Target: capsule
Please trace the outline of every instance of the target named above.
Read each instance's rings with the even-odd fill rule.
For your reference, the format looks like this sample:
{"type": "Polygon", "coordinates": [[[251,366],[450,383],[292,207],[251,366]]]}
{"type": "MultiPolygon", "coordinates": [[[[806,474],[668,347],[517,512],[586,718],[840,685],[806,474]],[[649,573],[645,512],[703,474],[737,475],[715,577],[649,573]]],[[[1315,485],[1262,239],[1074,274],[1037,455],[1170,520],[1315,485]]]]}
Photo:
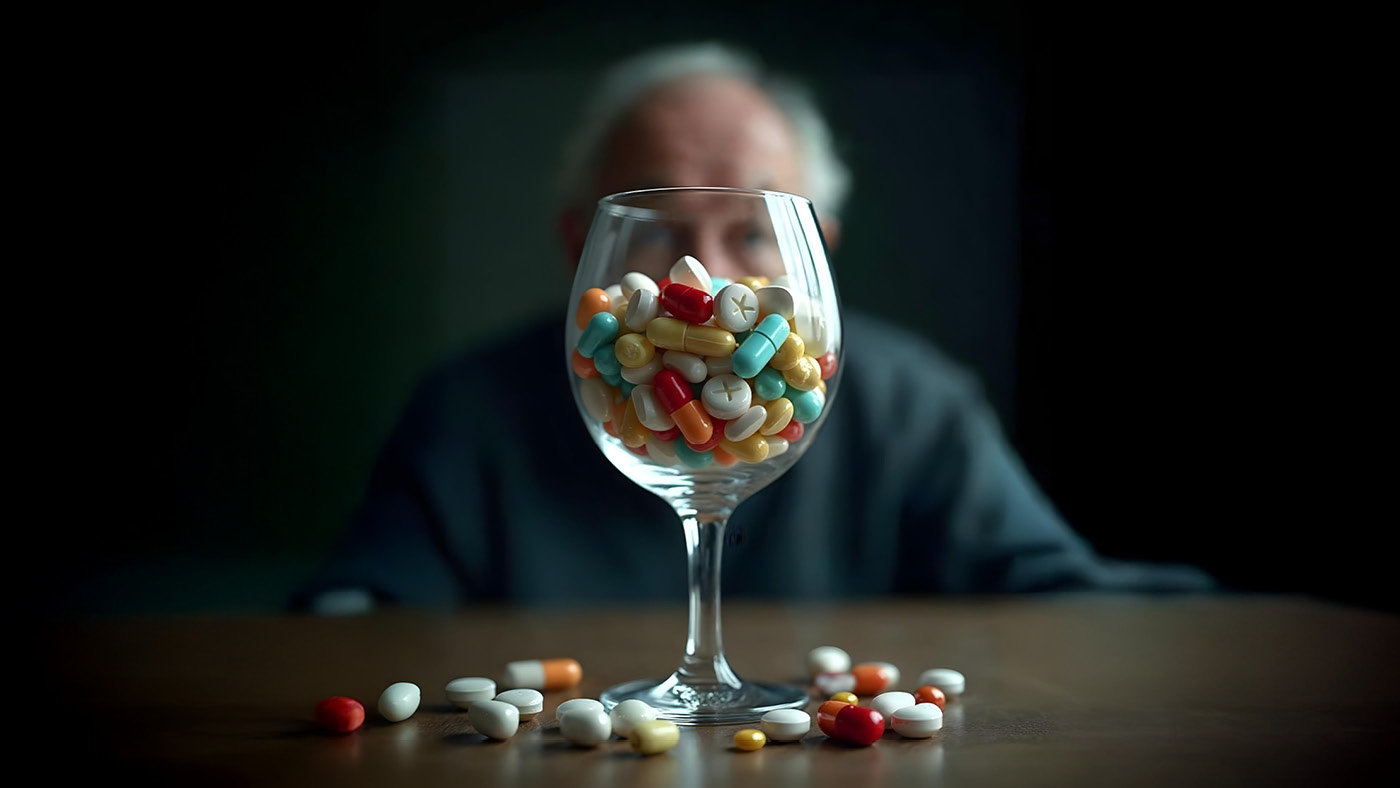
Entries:
{"type": "Polygon", "coordinates": [[[783,372],[783,377],[789,388],[804,391],[809,391],[816,388],[821,381],[821,371],[818,361],[810,356],[804,356],[791,367],[783,372]]]}
{"type": "Polygon", "coordinates": [[[580,329],[585,329],[594,315],[600,313],[609,313],[611,309],[611,299],[604,289],[596,288],[590,288],[581,295],[576,311],[575,318],[576,326],[580,329]]]}
{"type": "Polygon", "coordinates": [[[658,401],[671,417],[687,442],[696,446],[706,444],[715,433],[713,423],[693,395],[689,386],[678,374],[671,370],[664,370],[657,373],[653,380],[653,391],[658,401]]]}
{"type": "Polygon", "coordinates": [[[555,658],[553,659],[514,661],[506,665],[503,683],[512,688],[527,688],[545,691],[565,689],[576,685],[582,680],[582,668],[576,660],[569,658],[555,658]]]}
{"type": "Polygon", "coordinates": [[[882,694],[897,682],[898,678],[897,670],[887,663],[862,663],[852,667],[850,671],[855,680],[855,686],[853,690],[858,696],[872,696],[882,694]]]}
{"type": "Polygon", "coordinates": [[[786,394],[794,409],[793,420],[802,423],[809,423],[816,420],[820,414],[824,403],[824,397],[816,390],[809,391],[789,390],[786,394]]]}
{"type": "Polygon", "coordinates": [[[721,445],[717,445],[711,450],[715,464],[725,467],[735,465],[739,461],[737,457],[726,451],[721,445]]]}
{"type": "Polygon", "coordinates": [[[655,346],[668,350],[678,350],[702,356],[728,357],[733,354],[736,344],[735,338],[733,334],[720,328],[694,325],[675,318],[659,317],[647,324],[646,336],[655,346]]]}
{"type": "MultiPolygon", "coordinates": [[[[765,417],[759,432],[765,436],[777,435],[791,423],[794,409],[792,403],[785,397],[771,400],[765,407],[765,417]]],[[[849,658],[846,663],[849,667],[849,658]]]]}
{"type": "Polygon", "coordinates": [[[800,440],[804,433],[805,429],[801,422],[791,421],[788,425],[777,433],[777,437],[787,440],[790,443],[800,440]]]}
{"type": "Polygon", "coordinates": [[[765,368],[752,378],[752,385],[756,396],[765,400],[772,401],[785,396],[787,385],[780,372],[770,368],[765,368]]]}
{"type": "Polygon", "coordinates": [[[675,747],[679,740],[679,731],[675,723],[665,720],[645,720],[634,724],[627,737],[632,750],[643,755],[652,755],[665,752],[675,747]]]}
{"type": "Polygon", "coordinates": [[[801,337],[790,331],[769,362],[769,366],[778,371],[786,371],[798,363],[805,355],[805,344],[801,337]]]}
{"type": "Polygon", "coordinates": [[[789,332],[789,325],[779,315],[770,315],[758,323],[753,332],[732,355],[731,362],[734,374],[742,378],[751,378],[758,374],[775,354],[779,346],[784,343],[789,332]]]}
{"type": "Polygon", "coordinates": [[[584,328],[577,345],[580,354],[586,358],[592,358],[599,347],[612,343],[616,338],[618,330],[618,320],[611,314],[605,311],[593,314],[584,328]]]}
{"type": "Polygon", "coordinates": [[[624,319],[624,324],[634,332],[644,332],[649,323],[659,315],[660,309],[659,295],[648,290],[637,290],[630,297],[624,319]]]}
{"type": "Polygon", "coordinates": [[[834,375],[837,367],[836,353],[828,352],[817,358],[820,367],[822,380],[827,380],[834,375]]]}
{"type": "Polygon", "coordinates": [[[592,378],[597,378],[599,373],[591,359],[586,358],[579,353],[575,348],[571,353],[571,366],[575,374],[581,378],[587,379],[592,378]]]}
{"type": "Polygon", "coordinates": [[[767,743],[767,737],[763,731],[756,729],[743,729],[735,733],[733,740],[734,745],[737,750],[748,752],[755,751],[762,748],[767,743]]]}
{"type": "Polygon", "coordinates": [[[639,422],[633,399],[629,397],[625,402],[622,420],[619,426],[619,433],[625,446],[634,449],[645,445],[650,434],[649,430],[639,422]]]}
{"type": "Polygon", "coordinates": [[[630,369],[635,369],[643,367],[651,361],[655,354],[654,345],[642,335],[633,333],[619,337],[614,345],[614,354],[621,366],[630,369]]]}
{"type": "Polygon", "coordinates": [[[598,347],[593,354],[592,359],[595,367],[602,376],[619,376],[622,368],[621,364],[617,358],[615,344],[609,342],[598,347]]]}
{"type": "Polygon", "coordinates": [[[855,745],[866,746],[872,744],[882,736],[886,728],[885,719],[878,711],[834,700],[825,701],[819,708],[818,715],[819,728],[829,737],[855,745]]]}
{"type": "Polygon", "coordinates": [[[858,704],[858,698],[854,693],[848,692],[838,692],[831,696],[830,700],[835,701],[839,701],[850,704],[858,704]]]}
{"type": "Polygon", "coordinates": [[[683,441],[676,441],[673,445],[675,455],[683,464],[691,468],[699,469],[710,466],[715,460],[713,451],[697,452],[692,449],[683,441]]]}
{"type": "Polygon", "coordinates": [[[744,462],[752,464],[761,462],[769,456],[769,448],[768,441],[761,435],[755,434],[743,440],[730,442],[726,440],[720,441],[720,448],[744,462]]]}
{"type": "Polygon", "coordinates": [[[710,451],[716,448],[723,439],[726,422],[720,419],[711,419],[711,436],[706,440],[698,443],[688,440],[686,441],[690,448],[698,452],[710,451]]]}
{"type": "Polygon", "coordinates": [[[709,293],[684,284],[674,283],[661,292],[660,300],[661,306],[676,317],[689,323],[696,324],[704,323],[714,316],[714,299],[709,293]]]}

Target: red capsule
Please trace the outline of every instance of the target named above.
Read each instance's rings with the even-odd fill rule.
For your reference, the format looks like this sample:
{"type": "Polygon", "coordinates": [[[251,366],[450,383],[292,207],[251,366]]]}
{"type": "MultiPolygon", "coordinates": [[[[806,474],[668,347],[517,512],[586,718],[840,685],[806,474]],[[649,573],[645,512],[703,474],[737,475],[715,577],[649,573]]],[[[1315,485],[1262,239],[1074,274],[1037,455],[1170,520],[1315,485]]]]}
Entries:
{"type": "Polygon", "coordinates": [[[661,291],[660,302],[665,309],[677,318],[693,324],[703,324],[713,316],[713,298],[702,290],[684,284],[672,283],[661,291]]]}
{"type": "Polygon", "coordinates": [[[709,451],[714,449],[724,437],[724,429],[727,421],[710,417],[713,429],[711,437],[702,444],[694,444],[687,440],[687,446],[697,452],[709,451]]]}
{"type": "Polygon", "coordinates": [[[689,384],[677,373],[672,370],[663,370],[655,374],[652,384],[654,395],[659,403],[669,414],[673,414],[688,402],[695,399],[689,384]]]}
{"type": "Polygon", "coordinates": [[[795,420],[789,422],[788,426],[778,432],[777,436],[786,439],[791,443],[797,441],[802,437],[804,430],[803,424],[795,420]]]}
{"type": "Polygon", "coordinates": [[[820,376],[822,380],[827,380],[835,373],[837,366],[836,355],[832,352],[827,352],[817,359],[820,370],[820,376]]]}
{"type": "Polygon", "coordinates": [[[668,277],[664,277],[657,282],[658,287],[658,291],[663,290],[671,284],[672,284],[672,280],[668,277]]]}
{"type": "Polygon", "coordinates": [[[336,733],[350,733],[361,727],[365,718],[365,711],[363,705],[355,699],[346,697],[329,697],[319,702],[315,708],[314,714],[317,724],[336,733]]]}
{"type": "Polygon", "coordinates": [[[829,737],[860,746],[868,746],[883,736],[886,727],[884,717],[875,710],[846,703],[842,701],[829,700],[820,705],[818,712],[818,724],[821,731],[829,737]]]}

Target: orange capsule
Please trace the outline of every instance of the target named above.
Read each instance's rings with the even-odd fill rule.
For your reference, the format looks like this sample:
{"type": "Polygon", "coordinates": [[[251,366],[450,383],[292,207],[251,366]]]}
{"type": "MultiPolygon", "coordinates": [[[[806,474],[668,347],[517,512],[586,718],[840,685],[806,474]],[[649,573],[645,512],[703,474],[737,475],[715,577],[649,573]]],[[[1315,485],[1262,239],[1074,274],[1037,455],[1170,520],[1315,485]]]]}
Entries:
{"type": "Polygon", "coordinates": [[[716,446],[711,449],[714,461],[718,466],[731,466],[737,463],[739,459],[722,448],[723,441],[721,444],[716,446]]]}
{"type": "Polygon", "coordinates": [[[511,662],[506,665],[503,684],[512,688],[527,688],[545,691],[565,689],[577,685],[582,679],[582,667],[576,660],[569,658],[557,658],[540,660],[527,660],[511,662]]]}
{"type": "Polygon", "coordinates": [[[582,378],[597,378],[599,374],[591,359],[583,357],[576,348],[572,351],[571,358],[571,365],[575,374],[582,378]]]}
{"type": "Polygon", "coordinates": [[[887,691],[893,682],[893,675],[889,667],[882,663],[863,663],[852,667],[851,672],[855,680],[854,692],[859,696],[866,697],[876,695],[887,691]]]}
{"type": "Polygon", "coordinates": [[[946,700],[946,696],[942,690],[937,687],[930,685],[920,686],[915,692],[914,695],[916,703],[931,703],[937,706],[941,709],[945,708],[946,700]]]}
{"type": "Polygon", "coordinates": [[[686,441],[697,446],[707,443],[713,435],[713,424],[709,417],[700,405],[699,401],[692,399],[670,414],[686,441]]]}
{"type": "Polygon", "coordinates": [[[594,315],[600,312],[611,312],[611,299],[604,289],[596,288],[590,288],[583,293],[576,310],[575,319],[576,324],[579,329],[584,329],[594,315]]]}

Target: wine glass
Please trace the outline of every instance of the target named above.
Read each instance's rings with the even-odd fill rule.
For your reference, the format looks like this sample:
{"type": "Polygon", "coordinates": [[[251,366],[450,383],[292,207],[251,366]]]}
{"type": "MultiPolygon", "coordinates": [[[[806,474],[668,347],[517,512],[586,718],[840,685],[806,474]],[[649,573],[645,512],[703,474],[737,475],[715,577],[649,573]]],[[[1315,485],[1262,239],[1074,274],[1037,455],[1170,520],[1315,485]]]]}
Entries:
{"type": "Polygon", "coordinates": [[[804,687],[740,679],[724,655],[720,610],[721,557],[727,523],[736,506],[790,469],[815,439],[839,382],[842,337],[839,301],[814,209],[806,198],[773,191],[689,186],[615,193],[599,201],[572,287],[565,345],[575,402],[593,440],[621,472],[671,505],[682,522],[688,558],[689,632],[680,666],[668,678],[637,680],[610,687],[599,697],[608,709],[627,699],[643,699],[663,718],[682,724],[718,724],[754,721],[770,710],[804,706],[809,698],[804,687]]]}

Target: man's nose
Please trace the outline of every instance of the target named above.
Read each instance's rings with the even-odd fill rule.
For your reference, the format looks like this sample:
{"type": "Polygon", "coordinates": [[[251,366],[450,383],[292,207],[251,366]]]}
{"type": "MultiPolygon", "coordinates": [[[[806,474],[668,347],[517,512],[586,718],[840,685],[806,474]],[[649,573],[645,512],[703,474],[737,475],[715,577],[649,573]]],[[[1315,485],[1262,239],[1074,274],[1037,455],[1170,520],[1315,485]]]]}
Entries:
{"type": "Polygon", "coordinates": [[[712,277],[717,277],[732,281],[749,274],[743,261],[739,259],[727,245],[721,233],[702,230],[697,232],[694,239],[695,251],[690,253],[699,260],[712,277]]]}

